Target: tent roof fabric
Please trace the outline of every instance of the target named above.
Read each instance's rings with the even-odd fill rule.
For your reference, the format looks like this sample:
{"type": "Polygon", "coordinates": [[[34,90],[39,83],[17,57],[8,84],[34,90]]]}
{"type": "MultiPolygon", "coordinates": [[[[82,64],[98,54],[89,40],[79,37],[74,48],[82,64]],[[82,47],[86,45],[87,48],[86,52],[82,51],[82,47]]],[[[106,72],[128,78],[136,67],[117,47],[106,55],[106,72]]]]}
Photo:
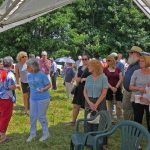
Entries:
{"type": "Polygon", "coordinates": [[[74,1],[75,0],[5,0],[3,4],[1,5],[0,10],[0,32],[2,32],[9,29],[14,27],[25,23],[37,18],[38,17],[48,13],[56,9],[66,5],[74,1]]]}
{"type": "MultiPolygon", "coordinates": [[[[1,6],[0,9],[0,32],[2,32],[4,31],[12,28],[30,21],[37,18],[38,17],[46,14],[58,8],[66,5],[76,0],[5,0],[1,6]]],[[[150,17],[150,0],[133,0],[138,6],[145,14],[149,19],[150,17]]]]}
{"type": "Polygon", "coordinates": [[[134,1],[137,5],[145,14],[149,19],[150,17],[150,0],[134,0],[134,1]]]}

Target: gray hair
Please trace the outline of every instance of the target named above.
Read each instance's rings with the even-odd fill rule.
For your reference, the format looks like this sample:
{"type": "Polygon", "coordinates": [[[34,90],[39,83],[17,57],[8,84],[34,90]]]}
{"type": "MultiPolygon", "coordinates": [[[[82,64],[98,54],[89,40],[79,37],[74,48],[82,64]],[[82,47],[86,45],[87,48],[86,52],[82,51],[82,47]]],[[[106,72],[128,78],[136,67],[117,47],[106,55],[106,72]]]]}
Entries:
{"type": "Polygon", "coordinates": [[[13,63],[13,58],[10,56],[6,56],[5,58],[4,56],[3,62],[3,66],[6,67],[11,67],[13,63]]]}
{"type": "Polygon", "coordinates": [[[31,66],[31,67],[34,71],[35,74],[37,72],[41,70],[40,69],[39,65],[37,61],[37,59],[30,59],[28,60],[27,60],[26,64],[30,66],[31,66]]]}
{"type": "Polygon", "coordinates": [[[47,57],[47,52],[46,51],[42,51],[41,55],[46,55],[47,57]]]}

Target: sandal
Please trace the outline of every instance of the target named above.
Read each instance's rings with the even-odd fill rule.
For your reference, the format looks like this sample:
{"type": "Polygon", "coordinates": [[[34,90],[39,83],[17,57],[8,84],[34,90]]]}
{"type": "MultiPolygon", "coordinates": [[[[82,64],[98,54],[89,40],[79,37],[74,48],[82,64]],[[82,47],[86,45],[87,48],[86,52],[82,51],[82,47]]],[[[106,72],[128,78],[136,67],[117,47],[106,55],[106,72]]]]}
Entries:
{"type": "Polygon", "coordinates": [[[2,144],[5,140],[6,142],[6,138],[7,139],[5,134],[1,134],[0,137],[0,144],[2,144]]]}
{"type": "Polygon", "coordinates": [[[68,126],[75,126],[75,122],[69,122],[65,124],[68,126]]]}

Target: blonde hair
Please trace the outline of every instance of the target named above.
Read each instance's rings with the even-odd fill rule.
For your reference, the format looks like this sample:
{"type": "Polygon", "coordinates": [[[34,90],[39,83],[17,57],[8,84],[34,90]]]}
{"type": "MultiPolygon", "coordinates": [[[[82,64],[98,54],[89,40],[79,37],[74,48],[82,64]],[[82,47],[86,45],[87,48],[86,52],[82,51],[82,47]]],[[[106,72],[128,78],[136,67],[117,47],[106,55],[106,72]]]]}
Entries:
{"type": "Polygon", "coordinates": [[[150,67],[150,56],[148,56],[144,55],[140,57],[140,59],[144,59],[145,63],[145,67],[148,68],[146,67],[150,67]]]}
{"type": "Polygon", "coordinates": [[[20,61],[23,56],[27,56],[27,53],[23,51],[20,51],[17,55],[16,60],[17,58],[18,63],[20,61]]]}
{"type": "Polygon", "coordinates": [[[116,61],[114,57],[110,55],[108,57],[107,55],[106,61],[109,60],[112,62],[107,66],[113,67],[111,68],[116,68],[116,61]]]}
{"type": "Polygon", "coordinates": [[[96,75],[100,75],[103,71],[103,68],[101,63],[97,60],[90,60],[88,63],[88,67],[91,67],[96,75]]]}

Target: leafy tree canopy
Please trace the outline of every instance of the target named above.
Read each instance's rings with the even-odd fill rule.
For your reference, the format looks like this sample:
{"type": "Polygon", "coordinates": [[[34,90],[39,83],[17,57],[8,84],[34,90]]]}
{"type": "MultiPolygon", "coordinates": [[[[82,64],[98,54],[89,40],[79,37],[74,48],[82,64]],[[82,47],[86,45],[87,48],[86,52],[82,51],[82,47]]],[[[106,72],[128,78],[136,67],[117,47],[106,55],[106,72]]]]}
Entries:
{"type": "MultiPolygon", "coordinates": [[[[108,1],[104,0],[77,0],[76,2],[60,9],[54,11],[31,22],[15,28],[11,29],[0,34],[0,50],[0,57],[3,57],[7,55],[11,55],[15,58],[18,52],[23,50],[36,55],[40,55],[41,51],[45,50],[48,51],[49,57],[53,57],[70,56],[76,59],[78,55],[80,55],[83,53],[88,53],[92,57],[104,57],[113,52],[121,52],[125,55],[130,48],[134,45],[140,46],[145,51],[150,51],[150,21],[138,7],[134,4],[132,0],[112,0],[108,1]]],[[[0,0],[1,4],[2,0],[0,0]]]]}

